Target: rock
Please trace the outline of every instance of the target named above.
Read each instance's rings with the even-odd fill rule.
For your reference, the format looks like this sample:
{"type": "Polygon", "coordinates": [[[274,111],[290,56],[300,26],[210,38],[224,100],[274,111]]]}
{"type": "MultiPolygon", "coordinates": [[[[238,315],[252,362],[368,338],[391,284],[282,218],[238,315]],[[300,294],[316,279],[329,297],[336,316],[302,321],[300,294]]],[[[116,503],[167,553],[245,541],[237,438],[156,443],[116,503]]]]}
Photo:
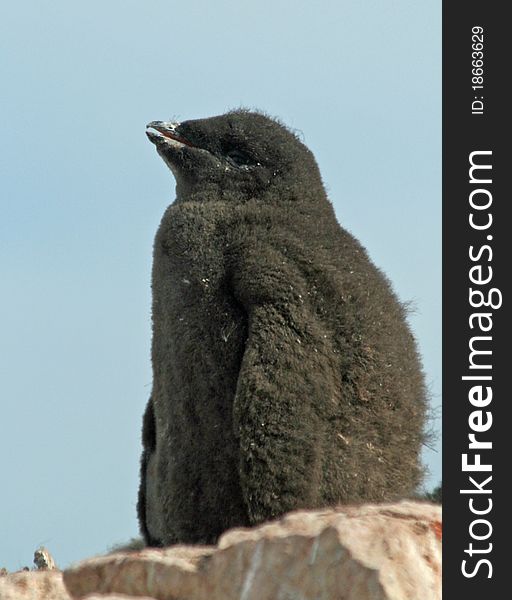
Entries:
{"type": "Polygon", "coordinates": [[[395,504],[352,506],[320,511],[300,511],[292,513],[279,520],[251,529],[233,529],[222,536],[217,547],[192,547],[176,546],[164,549],[147,549],[139,552],[114,554],[84,561],[64,572],[64,583],[74,599],[83,598],[90,594],[122,594],[129,596],[147,596],[160,600],[277,600],[404,600],[408,599],[441,600],[441,507],[425,503],[403,502],[395,504]]]}
{"type": "MultiPolygon", "coordinates": [[[[109,594],[105,595],[101,594],[91,594],[84,598],[84,600],[134,600],[134,596],[128,596],[124,594],[109,594]]],[[[154,600],[153,598],[137,596],[137,600],[154,600]]]]}
{"type": "Polygon", "coordinates": [[[42,570],[40,571],[22,571],[8,574],[0,578],[0,600],[71,600],[71,597],[66,590],[62,578],[62,572],[55,570],[42,570]]]}
{"type": "MultiPolygon", "coordinates": [[[[62,580],[62,572],[54,570],[52,573],[35,571],[29,572],[21,571],[9,574],[3,570],[0,570],[2,577],[0,580],[0,600],[72,600],[66,589],[62,580]]],[[[133,596],[117,594],[91,594],[86,597],[86,600],[133,600],[133,596]]],[[[137,600],[155,600],[144,595],[144,597],[138,597],[137,600]]]]}
{"type": "Polygon", "coordinates": [[[42,546],[36,550],[34,554],[34,558],[33,562],[38,570],[52,570],[57,569],[56,564],[52,556],[47,548],[42,546]]]}

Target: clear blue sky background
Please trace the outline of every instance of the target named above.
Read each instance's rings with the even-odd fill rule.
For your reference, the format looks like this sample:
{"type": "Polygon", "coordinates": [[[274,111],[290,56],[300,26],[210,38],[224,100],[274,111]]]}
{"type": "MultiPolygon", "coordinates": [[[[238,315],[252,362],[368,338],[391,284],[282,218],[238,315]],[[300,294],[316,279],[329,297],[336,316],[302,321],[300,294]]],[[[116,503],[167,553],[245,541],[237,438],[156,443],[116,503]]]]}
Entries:
{"type": "MultiPolygon", "coordinates": [[[[20,0],[2,4],[0,19],[0,255],[2,292],[0,296],[1,473],[0,514],[0,565],[13,570],[31,564],[35,547],[46,544],[62,567],[137,534],[135,511],[142,413],[150,390],[150,272],[153,237],[164,209],[174,198],[174,179],[143,134],[148,120],[197,118],[217,114],[241,105],[262,108],[300,131],[316,156],[339,221],[364,243],[376,264],[389,275],[401,300],[413,300],[417,311],[410,319],[420,346],[434,407],[440,405],[441,301],[441,189],[440,3],[421,0],[349,1],[261,0],[249,3],[237,1],[91,0],[85,3],[66,0],[20,0]]],[[[440,478],[440,454],[439,450],[424,455],[432,474],[426,483],[430,489],[440,478]]]]}

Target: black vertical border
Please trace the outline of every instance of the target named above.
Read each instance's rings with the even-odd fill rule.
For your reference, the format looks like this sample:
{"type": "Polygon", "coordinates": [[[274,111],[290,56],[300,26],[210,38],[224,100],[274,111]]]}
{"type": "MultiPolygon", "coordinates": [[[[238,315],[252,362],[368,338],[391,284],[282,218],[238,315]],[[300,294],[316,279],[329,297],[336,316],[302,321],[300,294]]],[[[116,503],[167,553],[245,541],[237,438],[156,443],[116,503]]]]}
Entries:
{"type": "MultiPolygon", "coordinates": [[[[511,483],[512,435],[509,406],[512,402],[508,377],[512,372],[508,339],[512,334],[510,323],[510,279],[512,275],[512,219],[507,208],[512,207],[511,191],[505,188],[512,169],[511,154],[507,143],[512,134],[511,122],[505,107],[512,54],[510,47],[511,28],[505,15],[506,3],[476,1],[454,2],[443,1],[443,122],[442,126],[443,176],[443,508],[443,595],[445,599],[460,598],[465,600],[502,598],[508,588],[505,579],[509,571],[505,540],[510,530],[510,518],[503,517],[512,499],[511,483]],[[462,380],[463,375],[492,374],[493,399],[489,407],[481,409],[492,413],[492,428],[476,438],[493,441],[493,449],[480,451],[482,463],[492,463],[491,473],[462,472],[462,454],[468,453],[469,415],[475,409],[467,399],[472,382],[462,380]],[[492,206],[478,215],[481,219],[492,211],[493,222],[488,231],[475,231],[469,225],[469,195],[476,185],[469,182],[469,153],[482,150],[492,151],[492,185],[481,185],[492,193],[492,206]],[[490,342],[492,371],[469,370],[469,339],[478,333],[470,328],[469,319],[471,312],[491,312],[493,324],[490,342]],[[484,90],[472,90],[472,27],[483,27],[484,90]],[[492,286],[501,290],[503,298],[501,309],[472,309],[469,302],[469,287],[489,290],[492,286]],[[479,518],[487,519],[492,524],[492,534],[486,541],[472,540],[470,533],[471,522],[479,518]],[[486,276],[491,265],[494,279],[486,286],[474,286],[469,279],[469,268],[480,263],[486,276]],[[480,482],[492,474],[491,494],[461,494],[460,490],[471,488],[470,475],[480,482]],[[468,248],[473,245],[475,252],[486,243],[492,247],[492,260],[485,250],[480,261],[471,261],[468,248]],[[473,496],[475,508],[488,507],[488,498],[492,499],[492,510],[485,517],[472,514],[468,502],[473,496]],[[467,559],[466,570],[473,573],[479,559],[488,559],[492,565],[492,578],[488,564],[481,563],[472,578],[462,574],[462,561],[467,559]],[[483,114],[472,114],[472,102],[483,95],[483,114]],[[487,549],[492,542],[492,551],[471,556],[466,552],[472,542],[475,549],[487,549]]],[[[487,525],[477,524],[473,530],[477,535],[486,535],[487,525]]]]}

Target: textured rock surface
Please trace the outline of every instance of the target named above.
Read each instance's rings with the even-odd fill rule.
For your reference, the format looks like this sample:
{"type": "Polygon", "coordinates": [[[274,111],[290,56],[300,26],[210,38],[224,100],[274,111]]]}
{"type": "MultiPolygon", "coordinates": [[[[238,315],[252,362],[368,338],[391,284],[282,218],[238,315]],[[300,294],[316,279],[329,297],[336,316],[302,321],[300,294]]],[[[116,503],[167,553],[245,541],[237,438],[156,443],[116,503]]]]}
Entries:
{"type": "Polygon", "coordinates": [[[47,571],[25,571],[8,574],[0,577],[0,600],[70,600],[70,596],[64,586],[62,579],[62,572],[55,570],[49,570],[47,571]]]}
{"type": "MultiPolygon", "coordinates": [[[[17,572],[9,574],[0,572],[0,600],[73,600],[67,591],[62,580],[62,572],[54,570],[50,573],[29,571],[27,572],[17,572]]],[[[87,596],[85,600],[133,600],[133,595],[117,594],[92,594],[87,596]]],[[[154,600],[146,596],[139,596],[136,600],[154,600]]]]}
{"type": "Polygon", "coordinates": [[[33,562],[38,570],[54,570],[58,568],[53,557],[47,548],[42,546],[36,550],[34,554],[34,558],[33,562]]]}
{"type": "MultiPolygon", "coordinates": [[[[133,600],[134,598],[133,596],[129,596],[124,594],[107,594],[105,595],[101,594],[92,594],[87,596],[84,600],[133,600]]],[[[137,600],[155,600],[146,596],[137,596],[137,600]]]]}
{"type": "Polygon", "coordinates": [[[87,560],[64,572],[64,581],[73,598],[86,597],[90,594],[124,594],[128,596],[147,596],[160,600],[340,600],[437,600],[441,598],[441,510],[439,506],[421,503],[404,502],[397,504],[339,508],[335,510],[294,512],[277,521],[252,529],[235,529],[222,536],[217,547],[173,547],[161,550],[150,549],[132,553],[121,553],[87,560]]]}

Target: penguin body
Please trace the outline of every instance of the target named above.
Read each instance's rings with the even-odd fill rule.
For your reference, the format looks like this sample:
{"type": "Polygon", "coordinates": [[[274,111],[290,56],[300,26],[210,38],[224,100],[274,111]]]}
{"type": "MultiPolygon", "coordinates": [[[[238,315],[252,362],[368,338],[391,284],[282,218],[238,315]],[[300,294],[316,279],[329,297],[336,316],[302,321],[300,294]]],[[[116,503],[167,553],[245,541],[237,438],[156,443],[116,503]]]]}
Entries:
{"type": "Polygon", "coordinates": [[[385,276],[373,265],[361,244],[339,225],[325,192],[314,156],[285,126],[263,114],[241,110],[212,118],[175,123],[151,122],[147,134],[176,178],[177,199],[165,212],[155,239],[152,281],[153,299],[153,387],[144,418],[141,475],[138,509],[141,530],[149,546],[181,543],[212,543],[229,527],[254,525],[294,509],[400,498],[412,493],[421,479],[420,453],[426,406],[426,395],[421,365],[404,310],[385,276]]]}

